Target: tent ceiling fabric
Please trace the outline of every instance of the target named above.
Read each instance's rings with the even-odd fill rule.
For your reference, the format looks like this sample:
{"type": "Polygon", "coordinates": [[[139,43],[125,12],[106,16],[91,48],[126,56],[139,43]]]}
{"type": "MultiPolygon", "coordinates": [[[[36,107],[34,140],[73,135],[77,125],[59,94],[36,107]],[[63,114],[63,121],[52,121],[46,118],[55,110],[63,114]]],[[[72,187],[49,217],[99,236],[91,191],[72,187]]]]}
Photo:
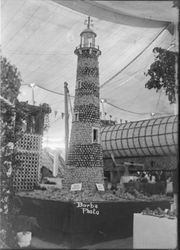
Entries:
{"type": "MultiPolygon", "coordinates": [[[[109,21],[126,25],[137,26],[149,26],[153,26],[157,27],[159,25],[163,26],[166,21],[158,19],[154,21],[153,19],[148,17],[149,18],[139,17],[138,15],[138,11],[136,15],[128,13],[130,9],[131,8],[127,8],[126,2],[122,1],[123,2],[115,1],[99,1],[75,1],[53,0],[55,2],[59,4],[80,12],[94,17],[108,21],[109,21]],[[121,11],[121,4],[124,3],[126,7],[125,6],[125,11],[121,11]]],[[[141,4],[138,5],[142,5],[142,2],[137,2],[141,4]]]]}
{"type": "Polygon", "coordinates": [[[164,21],[170,22],[177,20],[177,10],[174,8],[172,8],[172,1],[102,1],[98,3],[102,5],[103,6],[105,6],[110,9],[110,8],[116,11],[118,11],[117,10],[126,15],[150,20],[161,21],[166,22],[164,21]]]}
{"type": "MultiPolygon", "coordinates": [[[[154,47],[158,46],[166,49],[170,47],[174,39],[172,22],[177,21],[177,12],[176,8],[172,8],[173,4],[171,1],[72,1],[50,0],[2,0],[2,16],[1,20],[2,34],[2,53],[11,63],[15,64],[21,73],[23,84],[19,98],[22,101],[28,101],[32,104],[32,89],[29,85],[31,82],[36,84],[34,91],[36,105],[45,102],[51,105],[52,111],[50,118],[50,128],[48,133],[46,133],[45,138],[49,146],[57,145],[60,147],[64,147],[64,121],[62,114],[64,111],[64,81],[68,82],[69,93],[73,96],[75,87],[77,59],[74,53],[75,47],[79,45],[80,39],[80,32],[85,28],[84,21],[88,15],[92,16],[94,25],[93,29],[97,34],[96,44],[100,46],[102,53],[99,59],[100,72],[101,98],[108,100],[103,105],[104,110],[107,114],[106,118],[109,119],[109,114],[114,119],[132,120],[146,119],[150,118],[150,113],[158,113],[161,115],[173,114],[174,108],[168,101],[167,96],[162,92],[157,93],[152,90],[147,90],[144,86],[148,78],[144,74],[154,59],[152,51],[154,47]],[[59,95],[45,90],[46,89],[60,93],[59,95]],[[121,109],[124,109],[133,112],[128,112],[121,109]]],[[[73,105],[73,97],[71,101],[73,105]]]]}

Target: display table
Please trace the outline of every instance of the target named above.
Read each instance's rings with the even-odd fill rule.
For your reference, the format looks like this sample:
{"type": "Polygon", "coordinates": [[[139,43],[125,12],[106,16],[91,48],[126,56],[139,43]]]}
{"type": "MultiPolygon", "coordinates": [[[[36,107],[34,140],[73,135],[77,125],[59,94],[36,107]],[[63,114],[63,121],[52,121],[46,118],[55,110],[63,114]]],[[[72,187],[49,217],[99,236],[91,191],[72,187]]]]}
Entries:
{"type": "Polygon", "coordinates": [[[177,218],[173,219],[169,219],[165,217],[161,217],[161,218],[153,216],[145,215],[139,213],[135,213],[134,215],[133,230],[133,248],[154,249],[175,249],[177,246],[177,218]]]}
{"type": "Polygon", "coordinates": [[[21,201],[21,213],[30,216],[36,217],[40,227],[39,232],[35,232],[34,236],[41,238],[45,235],[58,235],[57,239],[59,244],[65,241],[69,243],[71,248],[78,248],[84,245],[84,246],[94,244],[101,242],[132,237],[133,233],[133,217],[134,213],[139,213],[147,207],[153,210],[158,207],[170,209],[170,202],[165,200],[159,201],[111,201],[83,202],[52,200],[48,200],[33,198],[19,196],[21,201]]]}

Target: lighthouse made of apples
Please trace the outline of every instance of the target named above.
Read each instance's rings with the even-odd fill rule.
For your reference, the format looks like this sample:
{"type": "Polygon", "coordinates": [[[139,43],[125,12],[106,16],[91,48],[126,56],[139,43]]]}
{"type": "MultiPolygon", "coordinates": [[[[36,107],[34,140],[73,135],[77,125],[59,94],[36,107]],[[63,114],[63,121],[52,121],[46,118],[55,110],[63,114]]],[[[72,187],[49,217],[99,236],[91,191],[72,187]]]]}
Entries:
{"type": "Polygon", "coordinates": [[[104,184],[103,163],[103,159],[102,148],[100,140],[100,121],[99,76],[99,72],[98,57],[102,54],[95,42],[96,34],[90,27],[91,21],[89,16],[87,21],[86,19],[87,28],[81,32],[80,37],[81,37],[80,44],[74,51],[78,58],[77,63],[77,71],[76,80],[75,95],[72,125],[67,161],[67,173],[65,179],[65,186],[70,188],[71,184],[82,183],[82,190],[92,190],[96,188],[96,184],[104,184]]]}

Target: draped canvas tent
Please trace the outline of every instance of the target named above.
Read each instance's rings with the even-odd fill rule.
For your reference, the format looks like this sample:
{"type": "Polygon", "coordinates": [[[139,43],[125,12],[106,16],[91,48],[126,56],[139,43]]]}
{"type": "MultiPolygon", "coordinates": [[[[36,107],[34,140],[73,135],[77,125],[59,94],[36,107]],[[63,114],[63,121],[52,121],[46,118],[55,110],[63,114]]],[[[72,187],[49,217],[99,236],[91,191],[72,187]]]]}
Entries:
{"type": "MultiPolygon", "coordinates": [[[[49,123],[50,127],[44,138],[45,145],[64,148],[64,82],[68,82],[71,104],[73,106],[76,74],[77,59],[73,49],[80,44],[80,33],[85,28],[84,21],[88,15],[92,17],[93,21],[93,29],[97,34],[97,43],[100,47],[102,54],[99,59],[100,79],[100,94],[104,102],[100,104],[103,118],[121,121],[134,121],[151,118],[152,114],[156,117],[174,114],[174,105],[170,105],[167,97],[163,91],[157,92],[154,90],[149,90],[144,87],[148,77],[144,74],[154,60],[154,56],[152,51],[154,47],[159,47],[172,50],[177,50],[178,46],[176,26],[178,21],[178,12],[177,8],[173,7],[173,1],[75,1],[53,0],[2,0],[1,7],[2,19],[1,17],[2,53],[11,63],[16,65],[20,72],[23,80],[19,97],[19,101],[27,101],[32,104],[34,93],[34,100],[36,105],[46,102],[51,106],[52,110],[49,123]]],[[[71,110],[69,105],[70,123],[71,126],[71,110]]]]}

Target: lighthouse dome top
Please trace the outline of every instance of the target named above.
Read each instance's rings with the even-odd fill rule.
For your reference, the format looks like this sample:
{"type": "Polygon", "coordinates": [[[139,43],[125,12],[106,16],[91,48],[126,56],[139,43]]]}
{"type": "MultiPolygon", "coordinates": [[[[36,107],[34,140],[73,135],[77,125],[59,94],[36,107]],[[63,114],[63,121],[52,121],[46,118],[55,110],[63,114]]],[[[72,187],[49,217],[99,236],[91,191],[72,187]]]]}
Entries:
{"type": "Polygon", "coordinates": [[[92,21],[88,15],[88,19],[86,20],[85,21],[86,26],[87,24],[87,28],[83,30],[80,34],[81,38],[81,42],[80,46],[83,47],[95,47],[95,41],[96,33],[89,27],[92,26],[92,21]]]}
{"type": "Polygon", "coordinates": [[[87,34],[88,32],[89,36],[94,37],[92,36],[96,37],[97,36],[95,32],[90,28],[87,28],[83,30],[80,34],[80,36],[84,36],[82,35],[86,33],[87,34]]]}

